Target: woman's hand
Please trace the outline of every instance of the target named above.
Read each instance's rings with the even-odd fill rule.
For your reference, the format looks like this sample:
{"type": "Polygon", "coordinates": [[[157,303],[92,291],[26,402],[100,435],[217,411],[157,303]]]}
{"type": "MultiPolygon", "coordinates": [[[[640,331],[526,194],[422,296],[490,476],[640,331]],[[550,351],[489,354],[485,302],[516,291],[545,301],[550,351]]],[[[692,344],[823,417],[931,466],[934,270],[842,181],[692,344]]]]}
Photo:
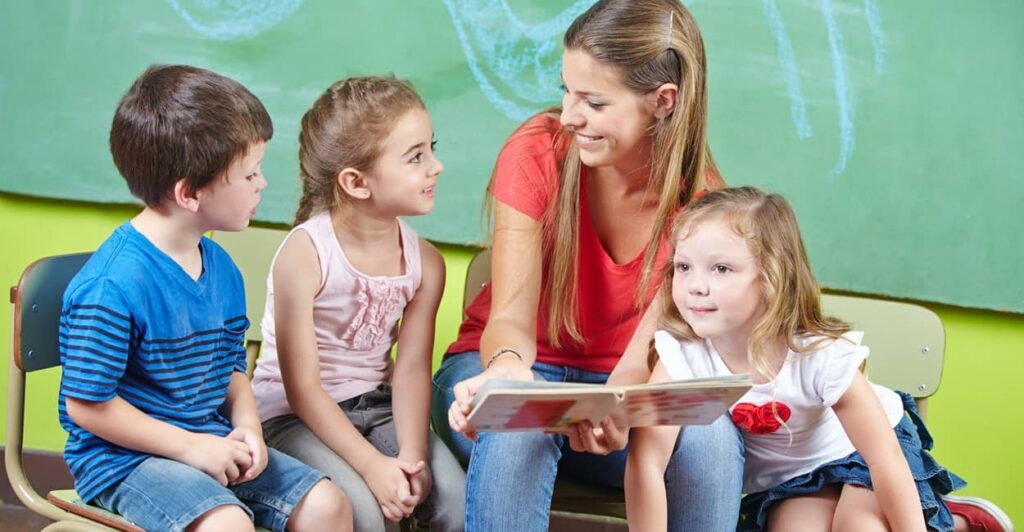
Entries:
{"type": "Polygon", "coordinates": [[[600,455],[606,455],[612,452],[624,449],[628,441],[629,430],[618,427],[612,417],[606,416],[596,428],[588,421],[571,425],[565,435],[569,438],[570,447],[577,452],[587,452],[600,455]]]}
{"type": "Polygon", "coordinates": [[[454,387],[455,400],[449,410],[449,424],[452,429],[463,434],[471,440],[476,441],[476,433],[468,423],[468,416],[472,409],[472,402],[481,386],[489,379],[522,380],[529,381],[534,379],[533,371],[523,362],[513,357],[504,357],[493,361],[485,371],[478,375],[459,382],[454,387]]]}

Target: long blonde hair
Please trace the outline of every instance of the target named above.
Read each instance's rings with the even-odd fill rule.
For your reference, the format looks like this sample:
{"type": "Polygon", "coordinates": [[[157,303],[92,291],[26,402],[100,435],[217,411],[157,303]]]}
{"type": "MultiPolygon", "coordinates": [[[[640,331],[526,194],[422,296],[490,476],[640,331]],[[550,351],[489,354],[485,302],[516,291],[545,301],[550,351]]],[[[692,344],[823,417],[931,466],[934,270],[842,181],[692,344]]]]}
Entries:
{"type": "Polygon", "coordinates": [[[334,211],[344,200],[337,181],[338,175],[344,168],[352,168],[364,172],[370,171],[380,156],[384,143],[395,124],[407,111],[416,108],[425,109],[424,103],[410,83],[391,77],[372,76],[347,78],[334,83],[318,98],[302,118],[299,139],[300,178],[302,183],[302,193],[293,225],[299,225],[314,214],[326,211],[334,211]]]}
{"type": "MultiPolygon", "coordinates": [[[[794,213],[786,200],[778,194],[766,194],[755,187],[736,187],[710,192],[690,204],[674,222],[671,234],[673,245],[690,234],[698,225],[711,219],[724,220],[747,244],[758,266],[765,312],[754,326],[749,343],[749,360],[754,369],[770,380],[777,374],[770,354],[779,339],[785,339],[789,349],[798,353],[813,352],[827,342],[838,339],[851,328],[847,323],[823,315],[820,305],[820,289],[811,269],[794,213]],[[806,345],[796,342],[800,337],[817,336],[823,337],[806,345]]],[[[700,339],[682,317],[672,298],[672,280],[675,270],[670,262],[661,291],[663,309],[660,327],[667,330],[678,338],[692,341],[700,339]]],[[[652,348],[648,362],[657,360],[652,348]]]]}
{"type": "MultiPolygon", "coordinates": [[[[639,94],[646,94],[666,83],[676,84],[679,88],[675,109],[670,116],[656,122],[652,127],[651,170],[648,190],[659,198],[654,226],[645,250],[640,283],[635,297],[638,309],[645,305],[660,244],[675,213],[705,186],[704,174],[718,175],[707,141],[707,120],[706,59],[703,40],[696,21],[679,0],[600,0],[578,17],[566,31],[563,41],[564,49],[584,51],[600,63],[618,70],[625,86],[639,94]]],[[[560,347],[562,333],[578,343],[583,340],[578,321],[578,214],[580,210],[581,163],[574,137],[564,131],[554,136],[553,152],[563,154],[557,199],[549,204],[542,220],[544,246],[543,265],[546,280],[541,300],[548,309],[548,336],[553,346],[560,347]]],[[[510,136],[510,140],[532,132],[531,119],[510,136]]],[[[556,106],[541,113],[554,116],[562,111],[556,106]]],[[[491,202],[494,180],[493,173],[487,199],[491,202]]]]}

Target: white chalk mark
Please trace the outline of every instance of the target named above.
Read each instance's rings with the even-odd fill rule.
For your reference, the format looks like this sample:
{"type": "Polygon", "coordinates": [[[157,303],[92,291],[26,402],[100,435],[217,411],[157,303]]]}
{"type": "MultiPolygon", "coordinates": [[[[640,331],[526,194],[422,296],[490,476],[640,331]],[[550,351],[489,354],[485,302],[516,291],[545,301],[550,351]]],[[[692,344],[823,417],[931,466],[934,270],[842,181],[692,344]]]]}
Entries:
{"type": "Polygon", "coordinates": [[[221,40],[249,39],[276,25],[293,13],[301,4],[303,0],[167,0],[176,13],[192,28],[206,37],[221,40]]]}
{"type": "Polygon", "coordinates": [[[526,24],[515,15],[505,0],[444,0],[453,21],[455,29],[472,74],[485,97],[500,111],[512,120],[522,120],[559,99],[561,59],[558,53],[560,37],[571,22],[592,4],[592,0],[578,0],[555,17],[537,24],[526,24]]]}
{"type": "MultiPolygon", "coordinates": [[[[558,54],[560,37],[572,20],[592,4],[594,0],[577,0],[556,16],[537,24],[525,24],[513,11],[506,0],[444,0],[472,74],[485,97],[501,112],[513,120],[522,120],[557,100],[560,74],[560,58],[558,54]]],[[[837,24],[832,0],[819,0],[828,33],[839,128],[839,152],[829,178],[844,173],[855,146],[854,109],[847,70],[843,36],[837,24]]],[[[789,97],[791,119],[800,140],[813,136],[793,45],[776,0],[762,0],[763,10],[776,43],[776,54],[789,97]]],[[[871,34],[876,75],[886,71],[885,42],[877,0],[864,0],[864,13],[871,34]]],[[[680,0],[688,7],[697,0],[680,0]]]]}
{"type": "Polygon", "coordinates": [[[775,38],[777,46],[777,55],[788,92],[790,101],[790,115],[796,129],[798,138],[803,139],[812,137],[812,130],[807,115],[806,104],[802,92],[799,74],[796,64],[794,52],[780,12],[774,0],[763,0],[764,10],[772,33],[775,38]]]}
{"type": "Polygon", "coordinates": [[[885,37],[881,25],[881,17],[876,0],[865,0],[865,15],[872,38],[872,43],[874,51],[874,65],[876,74],[880,75],[886,72],[888,68],[885,56],[885,37]]]}
{"type": "Polygon", "coordinates": [[[832,55],[836,97],[839,115],[840,143],[840,151],[836,164],[830,172],[828,177],[833,177],[844,172],[849,159],[852,154],[854,145],[853,110],[847,79],[846,66],[843,37],[836,22],[831,0],[820,0],[821,9],[824,17],[829,36],[829,43],[832,55]]]}

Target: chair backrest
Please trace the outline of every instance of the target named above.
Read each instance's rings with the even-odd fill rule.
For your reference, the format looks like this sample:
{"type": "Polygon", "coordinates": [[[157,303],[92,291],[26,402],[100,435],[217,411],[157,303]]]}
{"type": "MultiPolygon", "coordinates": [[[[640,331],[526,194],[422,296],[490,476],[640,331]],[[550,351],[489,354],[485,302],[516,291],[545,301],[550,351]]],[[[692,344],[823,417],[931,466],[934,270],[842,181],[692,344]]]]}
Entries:
{"type": "Polygon", "coordinates": [[[13,323],[12,340],[13,344],[12,357],[17,367],[26,372],[49,368],[60,364],[58,333],[64,292],[72,279],[91,255],[91,252],[42,258],[28,266],[23,273],[17,286],[11,288],[12,317],[13,323]]]}
{"type": "MultiPolygon", "coordinates": [[[[47,518],[59,522],[48,526],[46,530],[121,530],[127,532],[143,532],[140,528],[116,515],[82,501],[75,491],[66,489],[51,491],[46,498],[41,496],[29,478],[23,454],[24,434],[24,409],[26,394],[26,372],[60,366],[59,341],[60,321],[64,293],[72,280],[93,253],[78,254],[46,257],[31,264],[25,269],[17,285],[10,290],[10,300],[12,304],[12,348],[8,373],[7,421],[4,442],[4,467],[7,478],[16,496],[28,509],[47,518]]],[[[49,475],[41,485],[58,481],[49,475]]]]}
{"type": "MultiPolygon", "coordinates": [[[[872,380],[889,388],[904,391],[920,401],[937,392],[941,378],[945,346],[944,329],[940,319],[933,311],[919,305],[871,298],[826,294],[821,297],[824,311],[852,324],[854,328],[865,332],[864,343],[872,349],[868,365],[869,375],[872,380]]],[[[463,308],[467,307],[490,278],[490,250],[483,250],[473,257],[467,271],[463,308]]]]}
{"type": "Polygon", "coordinates": [[[247,316],[252,323],[246,334],[246,341],[262,341],[260,326],[266,302],[267,286],[267,279],[274,256],[287,233],[285,230],[256,227],[250,227],[240,232],[216,232],[212,238],[227,251],[241,272],[245,285],[247,316]]]}
{"type": "Polygon", "coordinates": [[[265,309],[267,290],[267,279],[273,259],[277,250],[287,234],[286,230],[255,227],[251,227],[239,232],[219,232],[214,234],[213,239],[227,251],[241,272],[245,287],[247,315],[251,325],[245,334],[248,374],[251,379],[261,349],[262,339],[261,323],[265,309]]]}
{"type": "Polygon", "coordinates": [[[476,296],[490,280],[491,270],[490,271],[491,251],[489,248],[480,251],[472,258],[468,266],[467,271],[464,290],[463,305],[463,312],[466,309],[476,296]]]}
{"type": "Polygon", "coordinates": [[[827,294],[822,296],[822,306],[825,313],[849,322],[855,329],[865,331],[864,344],[870,347],[871,355],[868,361],[868,374],[872,381],[892,389],[903,391],[920,400],[933,395],[939,387],[944,360],[945,337],[944,328],[940,318],[931,310],[919,305],[864,297],[827,294]]]}

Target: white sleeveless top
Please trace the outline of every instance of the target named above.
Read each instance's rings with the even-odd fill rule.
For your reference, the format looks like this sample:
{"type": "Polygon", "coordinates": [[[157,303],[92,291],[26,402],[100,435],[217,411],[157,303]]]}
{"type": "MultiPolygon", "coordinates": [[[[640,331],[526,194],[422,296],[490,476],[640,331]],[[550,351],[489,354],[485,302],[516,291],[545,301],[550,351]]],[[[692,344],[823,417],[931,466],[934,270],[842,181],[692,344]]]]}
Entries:
{"type": "MultiPolygon", "coordinates": [[[[293,228],[289,235],[297,231],[304,231],[310,236],[317,253],[321,272],[320,287],[313,303],[314,326],[318,351],[321,386],[337,403],[370,391],[389,380],[392,368],[390,353],[392,346],[397,340],[398,324],[407,305],[418,289],[421,281],[422,268],[418,235],[404,221],[398,220],[403,250],[404,274],[397,276],[369,276],[355,269],[348,260],[337,239],[329,212],[323,212],[293,228]]],[[[273,264],[267,278],[267,298],[261,326],[263,344],[252,382],[261,421],[292,412],[285,395],[276,346],[274,307],[273,264]]],[[[275,264],[280,247],[274,257],[275,264]]]]}

